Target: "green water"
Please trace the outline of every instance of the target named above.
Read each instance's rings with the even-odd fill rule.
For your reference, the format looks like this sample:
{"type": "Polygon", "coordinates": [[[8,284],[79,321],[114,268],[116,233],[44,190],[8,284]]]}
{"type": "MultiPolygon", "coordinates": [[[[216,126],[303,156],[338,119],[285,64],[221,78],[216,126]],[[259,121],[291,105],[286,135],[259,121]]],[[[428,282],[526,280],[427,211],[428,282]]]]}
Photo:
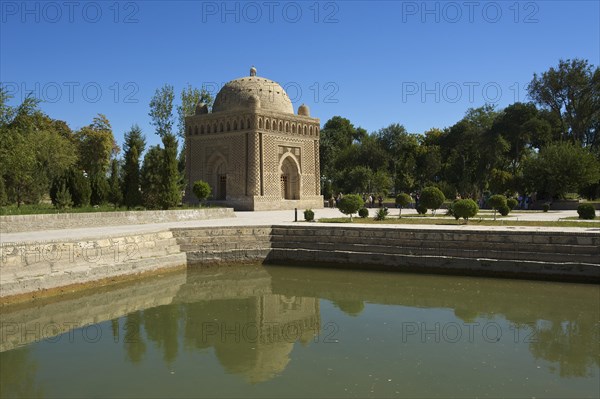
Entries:
{"type": "Polygon", "coordinates": [[[300,268],[269,266],[236,266],[184,272],[24,306],[2,307],[0,370],[0,397],[72,397],[464,397],[535,397],[596,398],[600,396],[600,287],[592,285],[300,268]]]}

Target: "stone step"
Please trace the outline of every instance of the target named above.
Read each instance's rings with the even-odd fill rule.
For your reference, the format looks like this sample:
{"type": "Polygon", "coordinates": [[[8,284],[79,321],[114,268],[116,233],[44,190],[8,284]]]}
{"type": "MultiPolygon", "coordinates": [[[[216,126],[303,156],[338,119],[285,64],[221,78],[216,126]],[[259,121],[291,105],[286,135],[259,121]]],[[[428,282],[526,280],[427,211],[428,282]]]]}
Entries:
{"type": "Polygon", "coordinates": [[[185,252],[192,251],[200,251],[209,252],[222,251],[235,250],[258,249],[267,249],[271,247],[270,242],[260,242],[252,241],[250,242],[241,242],[243,243],[230,242],[216,243],[203,245],[193,244],[182,244],[179,246],[181,251],[185,252]]]}
{"type": "Polygon", "coordinates": [[[172,229],[173,236],[177,238],[188,237],[213,237],[222,236],[229,237],[252,236],[258,237],[261,236],[269,236],[271,232],[271,227],[254,227],[242,228],[236,227],[238,228],[210,228],[172,229]]]}
{"type": "Polygon", "coordinates": [[[250,249],[236,249],[220,251],[195,251],[191,250],[186,252],[187,260],[189,264],[200,265],[204,263],[227,262],[241,262],[263,260],[268,256],[271,251],[271,248],[254,248],[250,249]]]}
{"type": "Polygon", "coordinates": [[[285,250],[274,248],[267,259],[268,263],[289,262],[312,264],[343,264],[347,267],[371,267],[412,271],[420,271],[431,272],[440,271],[444,273],[476,271],[479,274],[501,275],[511,277],[539,277],[546,278],[555,275],[562,280],[570,278],[577,281],[600,282],[600,267],[596,265],[574,263],[527,261],[503,260],[443,257],[439,256],[419,256],[400,254],[363,253],[339,251],[324,251],[305,249],[285,250]]]}
{"type": "Polygon", "coordinates": [[[263,242],[268,243],[272,239],[267,235],[258,237],[249,235],[243,236],[219,236],[211,237],[207,236],[197,237],[181,237],[176,239],[179,244],[192,245],[210,245],[216,243],[244,242],[263,242]]]}
{"type": "Polygon", "coordinates": [[[407,238],[428,241],[437,241],[441,240],[448,241],[506,242],[519,243],[546,243],[568,245],[583,245],[600,246],[600,235],[596,234],[576,233],[569,234],[540,232],[532,233],[519,232],[477,231],[425,231],[398,229],[345,228],[336,227],[328,228],[317,227],[312,229],[289,227],[274,227],[272,232],[274,236],[282,235],[288,237],[292,236],[333,237],[349,237],[382,238],[394,239],[407,238]]]}
{"type": "Polygon", "coordinates": [[[386,254],[400,254],[411,255],[477,258],[500,259],[516,259],[536,261],[571,262],[600,264],[600,259],[597,255],[581,254],[568,254],[548,252],[518,251],[501,251],[490,249],[483,250],[473,249],[416,246],[412,247],[407,247],[367,244],[338,243],[324,242],[291,242],[272,242],[272,248],[281,250],[294,249],[312,250],[328,252],[352,252],[386,254]]]}
{"type": "Polygon", "coordinates": [[[394,247],[407,247],[442,248],[476,250],[516,251],[533,252],[546,252],[570,254],[586,254],[600,256],[600,246],[579,245],[543,244],[498,243],[494,243],[474,241],[428,241],[412,239],[404,239],[376,238],[364,237],[354,238],[341,237],[337,239],[323,238],[320,240],[313,236],[295,236],[291,237],[280,235],[273,235],[272,240],[273,243],[288,243],[293,240],[293,242],[298,243],[329,242],[344,244],[369,245],[380,245],[394,247]]]}

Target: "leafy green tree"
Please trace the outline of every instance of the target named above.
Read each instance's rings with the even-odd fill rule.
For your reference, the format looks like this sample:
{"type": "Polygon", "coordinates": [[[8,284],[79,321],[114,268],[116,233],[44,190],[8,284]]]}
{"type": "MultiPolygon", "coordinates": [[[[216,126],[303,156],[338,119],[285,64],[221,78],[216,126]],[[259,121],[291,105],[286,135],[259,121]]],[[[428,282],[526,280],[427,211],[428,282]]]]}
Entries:
{"type": "Polygon", "coordinates": [[[558,142],[549,145],[541,150],[537,156],[531,158],[526,164],[524,171],[524,178],[530,190],[538,192],[538,197],[544,197],[550,199],[563,196],[569,192],[578,192],[585,185],[598,182],[600,178],[600,164],[594,155],[580,146],[565,142],[558,142]]]}
{"type": "Polygon", "coordinates": [[[487,200],[488,204],[494,211],[494,220],[496,220],[496,211],[501,209],[503,208],[507,208],[507,198],[503,195],[493,195],[487,200]]]}
{"type": "Polygon", "coordinates": [[[156,209],[161,207],[162,203],[162,182],[163,150],[158,146],[151,146],[145,155],[142,168],[140,173],[141,177],[140,181],[143,201],[145,206],[150,209],[156,209]]]}
{"type": "Polygon", "coordinates": [[[129,209],[134,208],[143,204],[140,188],[140,155],[144,152],[146,144],[145,138],[139,126],[134,124],[129,131],[125,133],[124,140],[124,156],[123,179],[123,203],[129,209]]]}
{"type": "Polygon", "coordinates": [[[88,174],[92,191],[91,200],[91,205],[101,205],[107,201],[109,189],[106,177],[111,157],[117,154],[119,150],[114,139],[110,123],[105,115],[99,114],[93,120],[91,124],[79,130],[76,134],[78,140],[79,154],[79,166],[88,174]]]}
{"type": "Polygon", "coordinates": [[[396,197],[395,201],[399,208],[400,209],[399,214],[399,218],[401,218],[401,213],[403,208],[409,205],[412,201],[412,200],[411,196],[405,193],[399,193],[396,197]]]}
{"type": "Polygon", "coordinates": [[[180,97],[181,103],[177,106],[178,122],[178,136],[183,140],[183,144],[179,154],[178,165],[179,170],[182,175],[185,173],[186,142],[185,137],[185,117],[194,115],[195,113],[196,106],[200,104],[204,104],[209,108],[211,108],[214,100],[211,94],[204,88],[198,89],[188,84],[181,92],[180,97]]]}
{"type": "Polygon", "coordinates": [[[413,190],[416,179],[416,172],[419,144],[418,136],[409,134],[403,126],[399,124],[393,124],[378,131],[375,136],[382,149],[385,151],[389,160],[388,165],[388,172],[392,177],[395,191],[403,190],[408,191],[413,190]]]}
{"type": "Polygon", "coordinates": [[[185,138],[185,117],[195,115],[195,110],[197,105],[202,103],[211,108],[214,100],[211,94],[204,88],[200,89],[193,87],[189,84],[181,91],[180,97],[181,103],[177,106],[178,122],[178,136],[183,139],[185,138]]]}
{"type": "Polygon", "coordinates": [[[151,117],[152,125],[154,125],[156,129],[156,134],[162,138],[163,136],[172,134],[173,120],[173,112],[174,90],[172,85],[165,84],[164,86],[156,90],[154,95],[150,103],[150,109],[149,116],[151,117]]]}
{"type": "Polygon", "coordinates": [[[420,188],[430,185],[435,182],[437,177],[441,175],[442,165],[442,161],[440,148],[436,141],[431,140],[433,135],[441,134],[443,132],[438,129],[432,129],[424,134],[417,149],[415,169],[415,183],[420,188]]]}
{"type": "Polygon", "coordinates": [[[471,199],[462,199],[454,202],[452,206],[452,213],[456,220],[462,218],[468,221],[469,218],[476,216],[479,210],[477,203],[471,199]]]}
{"type": "Polygon", "coordinates": [[[350,192],[356,192],[363,193],[371,190],[373,181],[373,173],[371,169],[365,166],[357,166],[349,170],[346,168],[345,175],[347,176],[343,183],[338,183],[342,185],[343,191],[350,192]]]}
{"type": "Polygon", "coordinates": [[[116,209],[121,203],[123,199],[120,182],[120,176],[119,169],[120,171],[119,162],[117,159],[112,159],[111,162],[110,174],[108,183],[109,187],[109,193],[108,198],[109,202],[113,204],[116,209]]]}
{"type": "Polygon", "coordinates": [[[8,198],[6,194],[4,179],[2,175],[2,173],[0,173],[0,206],[4,206],[8,204],[8,198]]]}
{"type": "Polygon", "coordinates": [[[157,89],[150,103],[150,110],[149,114],[152,120],[152,124],[156,127],[156,133],[162,138],[163,146],[161,180],[160,205],[164,209],[168,209],[177,205],[181,199],[181,186],[180,188],[181,177],[178,166],[177,153],[178,142],[176,136],[172,133],[173,119],[173,107],[174,93],[173,86],[169,85],[165,85],[161,88],[157,89]]]}
{"type": "Polygon", "coordinates": [[[1,168],[0,175],[4,178],[5,188],[8,202],[20,205],[24,203],[37,203],[48,191],[51,183],[54,178],[60,175],[76,161],[76,154],[72,141],[72,133],[64,122],[53,120],[39,110],[38,106],[40,101],[30,96],[25,98],[21,104],[15,107],[8,106],[7,102],[10,97],[5,91],[0,91],[0,162],[1,168]]]}
{"type": "Polygon", "coordinates": [[[352,215],[360,209],[364,207],[364,202],[360,196],[356,194],[348,194],[343,197],[339,202],[338,209],[344,214],[350,216],[350,220],[352,220],[352,215]]]}
{"type": "Polygon", "coordinates": [[[521,171],[524,159],[530,154],[532,147],[540,148],[540,146],[551,141],[551,126],[549,122],[541,116],[539,111],[533,103],[521,103],[517,102],[507,107],[502,111],[494,122],[491,129],[495,135],[499,135],[504,138],[510,147],[506,153],[506,169],[510,171],[513,175],[517,175],[521,171]]]}
{"type": "Polygon", "coordinates": [[[326,122],[320,132],[320,158],[321,176],[331,180],[336,181],[338,169],[336,165],[337,160],[341,152],[347,149],[355,142],[359,142],[367,136],[367,132],[361,128],[357,128],[347,119],[340,116],[335,116],[326,122]]]}
{"type": "Polygon", "coordinates": [[[211,194],[211,190],[210,186],[207,182],[200,180],[198,180],[194,182],[193,187],[193,191],[195,195],[199,201],[201,203],[207,199],[210,195],[211,194]]]}
{"type": "Polygon", "coordinates": [[[452,185],[464,196],[477,197],[482,190],[487,186],[491,170],[499,164],[508,148],[508,143],[500,136],[490,131],[494,121],[498,114],[490,104],[482,107],[468,110],[462,120],[446,130],[438,140],[443,161],[442,173],[444,180],[452,185]]]}
{"type": "Polygon", "coordinates": [[[596,147],[600,145],[600,138],[596,129],[600,116],[600,68],[596,67],[581,59],[565,60],[560,60],[558,67],[552,67],[541,75],[535,74],[528,87],[528,93],[535,102],[548,109],[559,119],[562,127],[560,140],[568,139],[586,146],[596,147]]]}
{"type": "Polygon", "coordinates": [[[389,175],[387,171],[382,168],[373,174],[372,182],[372,186],[375,192],[376,192],[383,197],[387,197],[389,191],[393,184],[392,179],[389,175]]]}
{"type": "Polygon", "coordinates": [[[445,197],[442,191],[435,187],[427,187],[422,190],[420,197],[420,204],[428,209],[432,210],[434,214],[437,209],[439,209],[445,200],[445,197]]]}

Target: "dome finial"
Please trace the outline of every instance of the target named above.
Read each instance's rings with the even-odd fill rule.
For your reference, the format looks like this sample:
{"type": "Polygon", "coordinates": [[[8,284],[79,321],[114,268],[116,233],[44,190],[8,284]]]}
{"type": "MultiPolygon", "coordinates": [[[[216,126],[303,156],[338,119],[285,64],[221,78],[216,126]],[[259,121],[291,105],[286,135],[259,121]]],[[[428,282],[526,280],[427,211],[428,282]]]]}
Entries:
{"type": "Polygon", "coordinates": [[[255,67],[254,68],[254,64],[250,69],[250,76],[256,76],[257,71],[255,67]]]}

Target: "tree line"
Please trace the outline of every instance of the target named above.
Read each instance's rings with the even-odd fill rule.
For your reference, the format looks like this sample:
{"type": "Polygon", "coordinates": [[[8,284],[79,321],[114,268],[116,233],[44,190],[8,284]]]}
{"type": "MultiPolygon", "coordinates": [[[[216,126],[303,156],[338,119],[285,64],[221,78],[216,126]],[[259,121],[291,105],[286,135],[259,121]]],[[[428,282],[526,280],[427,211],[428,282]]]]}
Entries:
{"type": "Polygon", "coordinates": [[[421,134],[410,134],[401,124],[393,124],[371,133],[353,125],[349,119],[337,116],[327,121],[321,131],[321,148],[320,157],[324,196],[328,198],[338,192],[349,193],[374,193],[385,196],[390,192],[417,192],[428,186],[437,186],[450,200],[457,197],[478,199],[493,194],[515,195],[537,193],[537,197],[552,200],[574,192],[594,200],[600,195],[600,70],[586,61],[576,59],[563,61],[539,75],[535,73],[528,87],[528,93],[532,101],[527,103],[516,102],[501,110],[488,104],[481,107],[468,109],[463,118],[451,126],[443,129],[433,128],[421,134]]]}
{"type": "MultiPolygon", "coordinates": [[[[491,194],[537,193],[538,198],[559,198],[574,192],[592,199],[600,196],[600,70],[585,60],[574,59],[564,61],[533,78],[527,89],[532,102],[512,104],[502,110],[488,104],[467,110],[463,118],[450,127],[430,129],[422,134],[411,134],[400,124],[394,124],[370,133],[340,115],[327,121],[321,129],[320,156],[322,191],[327,199],[338,192],[387,194],[419,191],[428,186],[437,186],[449,200],[459,196],[476,199],[491,194]]],[[[10,96],[0,87],[0,205],[36,204],[49,198],[57,208],[110,204],[129,208],[168,209],[179,205],[184,187],[185,153],[185,117],[194,114],[196,104],[202,102],[212,106],[213,98],[207,91],[188,86],[181,91],[176,106],[174,87],[168,84],[156,90],[149,104],[149,117],[161,144],[147,148],[145,135],[136,123],[124,134],[123,149],[117,146],[112,127],[106,116],[99,114],[86,126],[73,131],[64,121],[54,119],[42,112],[39,99],[27,97],[19,105],[9,106],[10,96]]]]}
{"type": "Polygon", "coordinates": [[[53,119],[40,110],[40,100],[30,96],[17,106],[9,106],[10,96],[0,87],[0,205],[36,204],[48,197],[57,208],[96,206],[110,204],[134,209],[140,207],[151,209],[170,209],[180,204],[184,185],[185,143],[179,151],[179,139],[184,137],[185,117],[193,114],[197,103],[202,102],[212,105],[213,97],[205,90],[200,90],[189,85],[181,91],[179,104],[174,108],[175,95],[173,86],[167,84],[157,90],[149,103],[149,115],[162,144],[146,148],[146,138],[140,127],[135,123],[124,135],[123,148],[118,148],[109,119],[100,113],[88,125],[74,131],[63,121],[53,119]]]}

